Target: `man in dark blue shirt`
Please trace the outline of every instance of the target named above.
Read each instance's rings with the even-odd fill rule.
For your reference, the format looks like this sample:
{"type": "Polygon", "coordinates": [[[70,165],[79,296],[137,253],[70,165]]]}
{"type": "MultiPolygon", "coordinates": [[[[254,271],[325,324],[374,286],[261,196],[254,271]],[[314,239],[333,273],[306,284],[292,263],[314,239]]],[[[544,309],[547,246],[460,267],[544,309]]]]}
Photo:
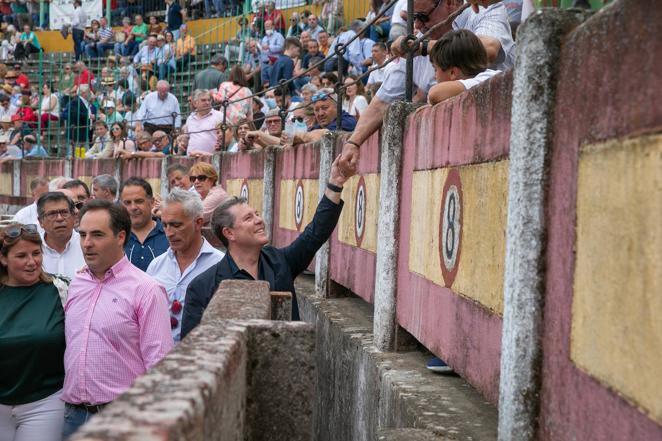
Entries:
{"type": "Polygon", "coordinates": [[[320,201],[312,221],[292,244],[283,248],[278,248],[268,245],[268,237],[263,220],[252,207],[248,205],[246,199],[234,197],[227,200],[213,211],[212,226],[214,233],[227,248],[227,253],[221,261],[196,277],[188,286],[182,318],[182,338],[200,323],[204,311],[222,280],[231,279],[258,280],[269,281],[271,291],[289,291],[293,294],[292,315],[293,320],[300,319],[294,286],[294,280],[310,263],[318,249],[329,239],[336,225],[343,207],[341,196],[342,186],[351,176],[340,175],[336,160],[333,164],[325,195],[320,201]]]}
{"type": "Polygon", "coordinates": [[[174,0],[166,0],[167,10],[167,14],[166,18],[167,24],[167,29],[172,32],[175,40],[179,37],[179,31],[180,27],[183,23],[182,11],[179,3],[174,0]]]}
{"type": "MultiPolygon", "coordinates": [[[[302,48],[300,41],[294,37],[290,37],[285,40],[284,50],[283,54],[278,55],[278,58],[271,68],[271,73],[269,85],[273,87],[279,84],[280,80],[288,80],[292,78],[294,74],[294,59],[299,58],[302,48]]],[[[291,93],[294,92],[294,85],[292,81],[288,86],[291,93]]]]}
{"type": "Polygon", "coordinates": [[[153,191],[151,186],[144,178],[132,177],[124,181],[120,189],[120,202],[129,212],[132,225],[131,233],[125,246],[125,253],[130,262],[144,272],[153,259],[165,252],[170,247],[161,222],[152,218],[152,211],[154,207],[153,191]]]}

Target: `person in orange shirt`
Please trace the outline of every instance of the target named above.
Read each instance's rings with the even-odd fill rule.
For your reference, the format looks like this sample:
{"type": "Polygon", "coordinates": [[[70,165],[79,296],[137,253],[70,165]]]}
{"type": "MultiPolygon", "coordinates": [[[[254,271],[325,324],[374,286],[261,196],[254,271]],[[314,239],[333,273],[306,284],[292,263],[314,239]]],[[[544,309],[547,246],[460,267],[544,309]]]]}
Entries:
{"type": "Polygon", "coordinates": [[[189,62],[194,61],[196,53],[196,43],[194,38],[187,33],[187,24],[182,24],[180,27],[180,35],[176,42],[175,51],[175,61],[177,70],[181,71],[185,69],[189,62]]]}
{"type": "Polygon", "coordinates": [[[317,42],[318,40],[319,46],[319,50],[325,57],[327,56],[330,45],[328,32],[324,30],[321,30],[318,35],[317,42]]]}

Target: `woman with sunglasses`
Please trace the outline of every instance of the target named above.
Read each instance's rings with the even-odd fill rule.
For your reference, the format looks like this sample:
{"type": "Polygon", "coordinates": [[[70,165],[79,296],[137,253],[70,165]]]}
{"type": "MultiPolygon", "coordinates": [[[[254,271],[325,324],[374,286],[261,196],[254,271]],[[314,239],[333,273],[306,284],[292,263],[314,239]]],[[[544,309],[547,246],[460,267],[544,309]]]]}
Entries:
{"type": "Polygon", "coordinates": [[[189,172],[189,178],[191,183],[201,198],[203,203],[203,217],[205,226],[209,224],[212,214],[215,208],[228,198],[228,196],[224,189],[219,185],[217,185],[218,178],[218,174],[211,164],[204,162],[198,162],[192,166],[189,172]]]}
{"type": "Polygon", "coordinates": [[[120,156],[120,152],[135,152],[136,148],[135,144],[132,140],[127,138],[127,134],[124,122],[116,122],[111,125],[111,129],[110,134],[113,151],[113,157],[117,158],[120,156]]]}
{"type": "Polygon", "coordinates": [[[0,441],[13,441],[28,440],[51,441],[60,440],[64,417],[64,404],[60,397],[64,376],[64,355],[65,347],[64,324],[64,312],[58,291],[51,278],[42,271],[42,241],[36,225],[11,224],[0,231],[0,350],[4,355],[0,360],[0,441]]]}

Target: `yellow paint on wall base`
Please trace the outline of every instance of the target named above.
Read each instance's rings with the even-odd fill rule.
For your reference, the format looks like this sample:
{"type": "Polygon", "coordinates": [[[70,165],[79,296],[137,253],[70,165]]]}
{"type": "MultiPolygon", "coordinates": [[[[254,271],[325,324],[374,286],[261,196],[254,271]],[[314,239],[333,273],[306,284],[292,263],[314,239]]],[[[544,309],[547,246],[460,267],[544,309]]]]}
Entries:
{"type": "MultiPolygon", "coordinates": [[[[13,176],[12,173],[0,173],[0,190],[2,194],[9,195],[13,195],[13,188],[12,184],[13,180],[13,176]]],[[[28,195],[31,193],[25,193],[28,195]]]]}
{"type": "MultiPolygon", "coordinates": [[[[378,212],[380,180],[380,174],[367,174],[363,176],[365,188],[365,223],[363,237],[360,248],[376,253],[377,237],[378,212]]],[[[341,213],[337,228],[339,241],[357,248],[355,210],[358,187],[361,176],[353,176],[344,185],[341,197],[344,202],[344,208],[341,213]]]]}
{"type": "MultiPolygon", "coordinates": [[[[247,179],[246,182],[248,190],[248,204],[261,213],[263,206],[263,199],[264,187],[262,179],[247,179]]],[[[228,179],[226,182],[226,192],[232,196],[241,196],[241,190],[244,179],[228,179]]]]}
{"type": "MultiPolygon", "coordinates": [[[[457,274],[451,288],[454,292],[478,302],[490,310],[500,315],[503,311],[503,281],[505,254],[505,235],[507,215],[508,159],[499,162],[469,165],[458,168],[462,186],[462,229],[457,274]]],[[[438,285],[445,286],[442,270],[439,249],[443,189],[449,168],[413,172],[411,222],[409,242],[409,270],[418,274],[438,285]]]]}
{"type": "MultiPolygon", "coordinates": [[[[279,222],[280,227],[285,229],[297,231],[295,219],[295,197],[297,184],[300,180],[281,180],[279,189],[280,193],[279,222]]],[[[301,227],[301,232],[312,219],[316,210],[319,200],[319,184],[317,179],[302,179],[301,182],[303,187],[304,201],[303,213],[301,227]]]]}
{"type": "Polygon", "coordinates": [[[632,402],[657,422],[662,424],[662,376],[660,372],[662,363],[662,231],[662,135],[626,140],[618,140],[582,148],[580,155],[578,177],[576,259],[572,313],[571,357],[576,365],[632,402]]]}

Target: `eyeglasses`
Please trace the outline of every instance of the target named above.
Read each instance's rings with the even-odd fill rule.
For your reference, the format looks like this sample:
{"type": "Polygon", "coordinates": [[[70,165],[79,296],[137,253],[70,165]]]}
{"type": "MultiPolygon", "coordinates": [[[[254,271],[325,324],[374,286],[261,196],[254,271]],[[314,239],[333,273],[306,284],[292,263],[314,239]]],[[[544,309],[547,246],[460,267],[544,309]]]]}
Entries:
{"type": "Polygon", "coordinates": [[[431,14],[438,8],[442,1],[443,0],[437,0],[434,6],[427,12],[414,12],[413,16],[414,20],[418,20],[423,23],[426,23],[430,21],[430,14],[431,14]]]}
{"type": "Polygon", "coordinates": [[[18,224],[8,226],[3,230],[5,239],[16,239],[20,237],[24,233],[31,235],[39,235],[37,225],[33,224],[28,224],[24,225],[18,224]]]}
{"type": "Polygon", "coordinates": [[[62,217],[62,219],[68,219],[72,214],[70,210],[66,209],[61,209],[63,210],[55,210],[47,212],[43,214],[43,218],[48,219],[46,220],[52,221],[57,219],[58,215],[62,217]]]}
{"type": "Polygon", "coordinates": [[[321,101],[329,99],[335,101],[329,94],[325,93],[319,93],[313,96],[312,95],[311,101],[314,103],[318,101],[321,101]]]}
{"type": "Polygon", "coordinates": [[[209,179],[208,176],[204,175],[200,175],[196,176],[191,175],[189,178],[192,183],[197,181],[204,182],[208,179],[209,179]]]}
{"type": "Polygon", "coordinates": [[[273,119],[271,120],[266,120],[266,122],[264,122],[268,125],[279,124],[281,123],[281,120],[279,119],[273,119]]]}
{"type": "Polygon", "coordinates": [[[304,118],[302,117],[292,117],[292,122],[304,122],[304,118]]]}

